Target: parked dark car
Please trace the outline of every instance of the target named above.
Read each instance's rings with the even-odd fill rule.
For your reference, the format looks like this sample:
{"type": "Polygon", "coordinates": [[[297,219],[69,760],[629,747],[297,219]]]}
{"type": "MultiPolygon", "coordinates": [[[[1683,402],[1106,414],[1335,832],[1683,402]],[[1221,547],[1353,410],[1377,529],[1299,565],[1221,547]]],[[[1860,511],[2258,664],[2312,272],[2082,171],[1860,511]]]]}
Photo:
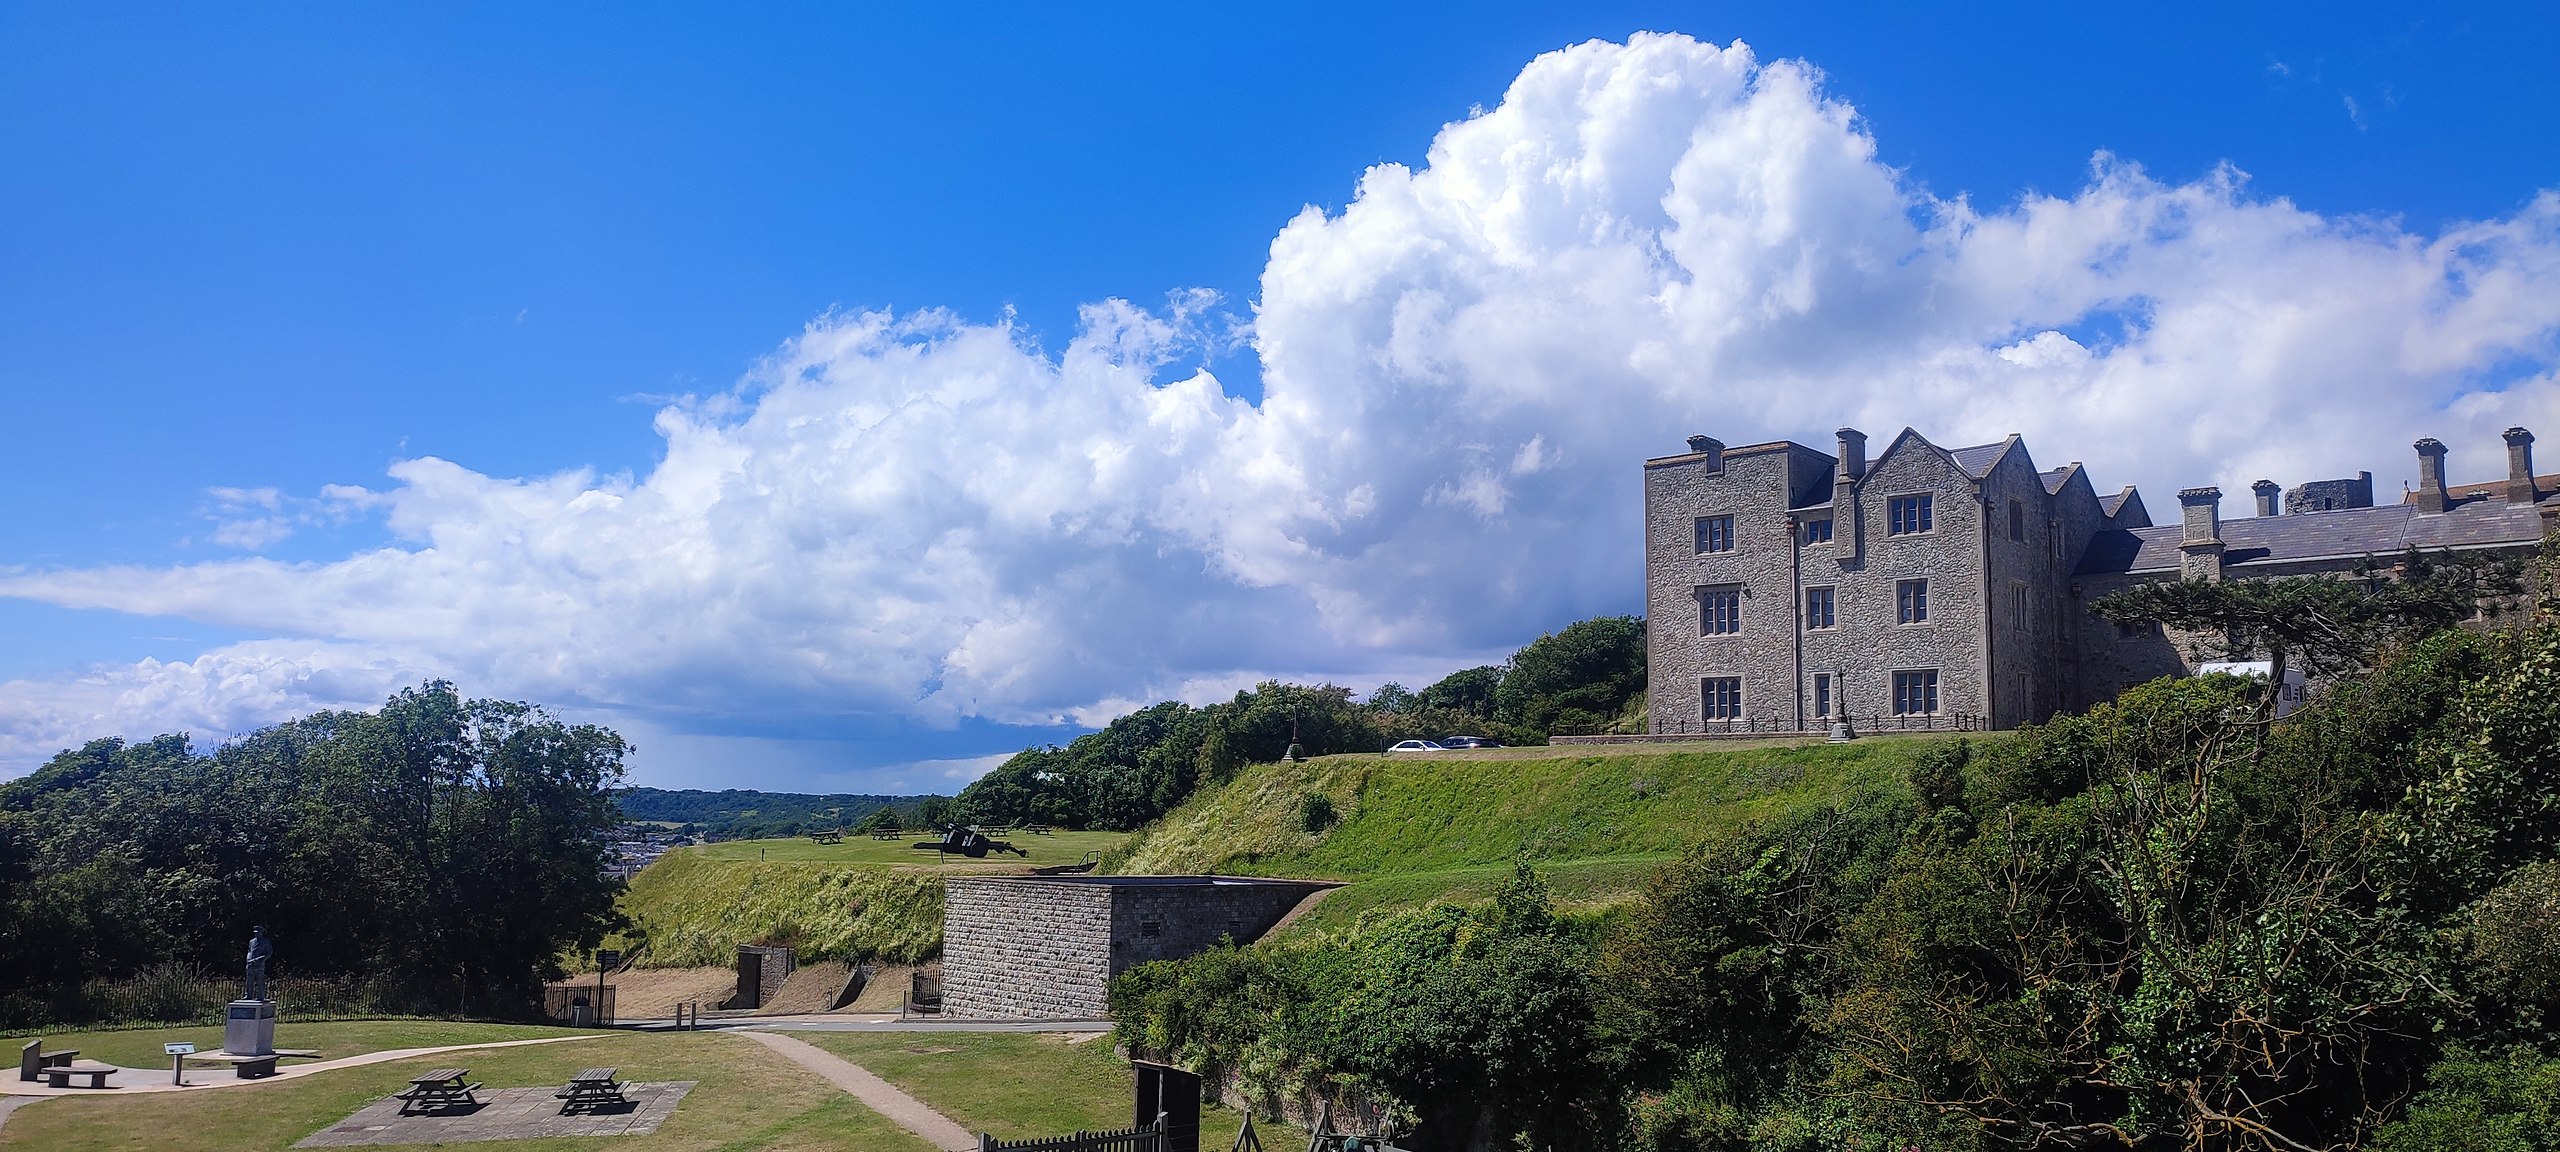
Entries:
{"type": "Polygon", "coordinates": [[[1437,741],[1444,749],[1494,749],[1504,747],[1497,741],[1486,737],[1476,736],[1450,736],[1437,741]]]}

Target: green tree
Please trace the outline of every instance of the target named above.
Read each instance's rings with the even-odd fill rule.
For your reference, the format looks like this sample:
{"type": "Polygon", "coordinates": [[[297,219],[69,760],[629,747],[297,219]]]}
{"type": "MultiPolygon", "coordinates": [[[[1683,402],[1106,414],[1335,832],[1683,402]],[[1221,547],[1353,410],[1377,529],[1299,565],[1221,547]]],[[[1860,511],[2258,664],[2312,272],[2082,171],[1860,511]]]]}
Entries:
{"type": "Polygon", "coordinates": [[[1495,718],[1501,721],[1549,734],[1571,734],[1597,731],[1646,688],[1645,622],[1638,616],[1586,619],[1529,643],[1515,654],[1495,693],[1495,718]]]}

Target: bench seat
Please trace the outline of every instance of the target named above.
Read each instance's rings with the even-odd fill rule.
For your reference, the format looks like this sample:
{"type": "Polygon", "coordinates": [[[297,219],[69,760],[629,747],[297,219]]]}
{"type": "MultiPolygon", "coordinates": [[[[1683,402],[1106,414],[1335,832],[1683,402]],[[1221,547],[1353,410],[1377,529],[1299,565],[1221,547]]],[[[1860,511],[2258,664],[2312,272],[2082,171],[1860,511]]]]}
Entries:
{"type": "Polygon", "coordinates": [[[87,1077],[89,1089],[105,1089],[105,1077],[117,1074],[121,1069],[111,1065],[81,1061],[57,1065],[50,1065],[43,1069],[42,1074],[48,1086],[56,1088],[70,1088],[72,1077],[87,1077]]]}

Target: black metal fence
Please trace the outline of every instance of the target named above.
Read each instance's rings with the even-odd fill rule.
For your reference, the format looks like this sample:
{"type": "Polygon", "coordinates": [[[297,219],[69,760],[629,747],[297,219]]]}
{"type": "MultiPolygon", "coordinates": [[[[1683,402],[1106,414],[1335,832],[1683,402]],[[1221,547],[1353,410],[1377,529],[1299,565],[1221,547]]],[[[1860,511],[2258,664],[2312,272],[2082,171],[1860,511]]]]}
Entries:
{"type": "Polygon", "coordinates": [[[559,1022],[577,1025],[609,1026],[615,1023],[615,988],[610,985],[556,985],[545,988],[544,1011],[547,1017],[559,1022]]]}
{"type": "Polygon", "coordinates": [[[1588,736],[1574,735],[1550,737],[1557,743],[1635,743],[1666,739],[1765,736],[1830,736],[1838,725],[1846,725],[1850,735],[1895,732],[1954,732],[1989,731],[1988,717],[1960,712],[1956,713],[1842,715],[1831,717],[1810,717],[1800,722],[1792,717],[1771,716],[1677,722],[1671,731],[1636,734],[1588,736]]]}
{"type": "Polygon", "coordinates": [[[1080,1132],[1067,1136],[1017,1141],[1000,1140],[982,1132],[979,1138],[979,1152],[1165,1152],[1167,1145],[1166,1120],[1160,1116],[1155,1122],[1141,1127],[1099,1132],[1080,1132]]]}

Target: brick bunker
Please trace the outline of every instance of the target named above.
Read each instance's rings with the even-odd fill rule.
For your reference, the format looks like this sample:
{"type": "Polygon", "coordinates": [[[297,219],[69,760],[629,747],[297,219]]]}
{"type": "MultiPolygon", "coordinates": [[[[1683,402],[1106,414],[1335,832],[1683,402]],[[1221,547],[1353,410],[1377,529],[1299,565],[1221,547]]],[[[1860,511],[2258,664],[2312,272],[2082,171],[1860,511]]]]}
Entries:
{"type": "Polygon", "coordinates": [[[1211,876],[1082,876],[1028,877],[975,876],[946,879],[943,967],[944,1011],[958,1019],[1098,1019],[1105,1015],[1109,979],[1139,963],[1199,955],[1229,935],[1240,943],[1255,941],[1312,894],[1338,886],[1330,882],[1211,876]]]}

